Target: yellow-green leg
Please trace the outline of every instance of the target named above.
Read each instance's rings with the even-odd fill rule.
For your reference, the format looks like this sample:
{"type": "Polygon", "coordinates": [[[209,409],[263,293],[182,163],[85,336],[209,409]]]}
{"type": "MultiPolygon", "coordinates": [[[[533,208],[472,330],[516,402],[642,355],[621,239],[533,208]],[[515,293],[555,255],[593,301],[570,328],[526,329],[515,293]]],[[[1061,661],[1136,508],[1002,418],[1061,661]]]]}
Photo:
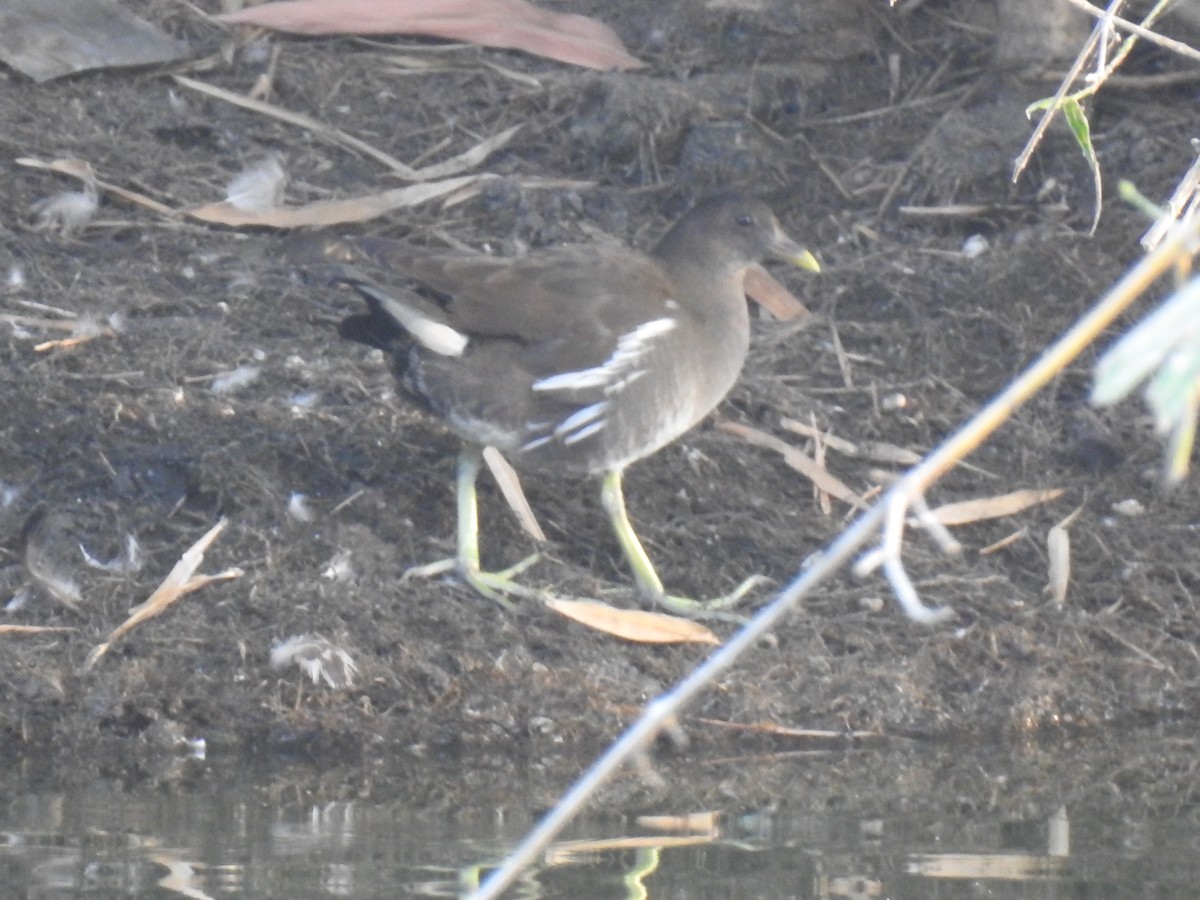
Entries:
{"type": "Polygon", "coordinates": [[[455,558],[413,568],[406,572],[405,576],[429,577],[453,570],[476,591],[509,609],[514,609],[505,596],[528,597],[538,596],[537,592],[516,583],[513,578],[537,561],[539,555],[533,554],[509,568],[498,572],[481,571],[479,544],[479,525],[476,483],[482,462],[482,448],[472,445],[463,447],[458,459],[456,481],[457,515],[457,552],[455,558]]]}
{"type": "Polygon", "coordinates": [[[700,618],[742,619],[721,611],[737,604],[751,589],[767,579],[758,575],[747,578],[730,594],[707,601],[699,601],[689,598],[666,594],[662,582],[635,532],[627,514],[622,487],[622,470],[607,472],[602,482],[601,501],[610,518],[613,529],[633,572],[641,593],[648,598],[685,615],[700,618]]]}

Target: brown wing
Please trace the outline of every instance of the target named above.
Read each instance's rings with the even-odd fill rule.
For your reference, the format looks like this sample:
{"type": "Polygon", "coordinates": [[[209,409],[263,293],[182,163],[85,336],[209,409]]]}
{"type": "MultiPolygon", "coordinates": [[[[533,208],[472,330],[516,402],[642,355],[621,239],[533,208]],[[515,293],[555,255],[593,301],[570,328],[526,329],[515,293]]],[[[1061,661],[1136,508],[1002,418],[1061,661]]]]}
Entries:
{"type": "Polygon", "coordinates": [[[373,239],[359,244],[364,254],[390,270],[414,279],[438,294],[449,325],[475,338],[510,338],[527,347],[527,365],[534,374],[542,375],[599,365],[611,356],[621,335],[628,333],[647,321],[674,315],[669,278],[657,263],[645,255],[614,243],[552,248],[514,259],[430,252],[401,243],[373,239]]]}

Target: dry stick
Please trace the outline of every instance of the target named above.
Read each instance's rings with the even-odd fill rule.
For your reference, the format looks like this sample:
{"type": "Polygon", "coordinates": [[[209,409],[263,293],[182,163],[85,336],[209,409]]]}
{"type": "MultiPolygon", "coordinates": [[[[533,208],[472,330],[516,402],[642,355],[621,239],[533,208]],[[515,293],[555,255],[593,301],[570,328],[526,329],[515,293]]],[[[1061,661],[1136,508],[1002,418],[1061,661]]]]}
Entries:
{"type": "MultiPolygon", "coordinates": [[[[1194,208],[1198,190],[1200,190],[1200,157],[1199,155],[1177,186],[1167,202],[1165,209],[1148,231],[1142,236],[1141,243],[1144,250],[1152,250],[1182,215],[1185,209],[1190,207],[1194,208]]],[[[1193,150],[1198,149],[1193,142],[1193,150]]]]}
{"type": "MultiPolygon", "coordinates": [[[[662,727],[744,653],[753,647],[800,600],[837,571],[854,554],[869,541],[886,515],[892,521],[887,539],[901,534],[908,507],[937,479],[1005,422],[1018,407],[1072,360],[1159,277],[1173,267],[1182,255],[1194,252],[1200,228],[1200,221],[1178,230],[1117,283],[1082,320],[1050,347],[1026,372],[918,466],[899,481],[804,571],[723,646],[668,692],[651,702],[643,713],[573,786],[491,875],[469,896],[469,900],[495,900],[522,872],[623,764],[645,751],[662,727]]],[[[887,574],[909,616],[928,623],[944,613],[922,605],[896,557],[887,574]],[[900,596],[902,585],[910,593],[907,601],[900,596]],[[897,568],[903,581],[894,580],[897,568]]]]}
{"type": "Polygon", "coordinates": [[[192,79],[177,75],[173,79],[181,85],[253,111],[307,129],[315,135],[336,144],[367,156],[381,163],[403,179],[415,181],[423,180],[414,169],[387,153],[338,129],[324,124],[308,116],[294,112],[192,79]]]}
{"type": "MultiPolygon", "coordinates": [[[[1012,180],[1015,183],[1027,166],[1032,155],[1061,106],[1063,100],[1090,58],[1092,53],[1105,30],[1104,23],[1100,22],[1094,28],[1060,84],[1048,108],[1044,112],[1014,165],[1012,180]]],[[[1114,0],[1114,4],[1119,4],[1122,0],[1114,0]]]]}
{"type": "Polygon", "coordinates": [[[82,674],[90,671],[102,656],[106,654],[114,642],[137,625],[159,614],[178,599],[213,582],[238,578],[244,574],[240,568],[231,568],[214,575],[193,575],[201,563],[208,548],[226,526],[228,519],[222,518],[184,553],[168,575],[147,600],[132,610],[128,618],[110,633],[106,641],[96,646],[88,655],[80,670],[82,674]]]}
{"type": "MultiPolygon", "coordinates": [[[[1111,0],[1107,9],[1102,10],[1083,0],[1067,0],[1072,4],[1097,18],[1098,22],[1055,94],[1050,106],[1045,112],[1015,164],[1012,178],[1013,182],[1017,181],[1070,88],[1088,60],[1099,39],[1109,27],[1116,25],[1127,29],[1136,35],[1188,58],[1200,59],[1200,52],[1185,44],[1160,35],[1148,29],[1168,8],[1169,0],[1160,0],[1145,17],[1140,26],[1115,15],[1125,0],[1111,0]]],[[[1122,64],[1133,48],[1133,39],[1127,39],[1114,59],[1104,64],[1094,76],[1090,85],[1076,96],[1094,94],[1122,64]]]]}
{"type": "Polygon", "coordinates": [[[1200,51],[1183,42],[1165,36],[1146,27],[1166,11],[1166,4],[1160,3],[1150,12],[1140,25],[1097,7],[1086,0],[1067,0],[1070,4],[1098,19],[1106,21],[1165,49],[1196,61],[1200,61],[1200,51]]]}
{"type": "Polygon", "coordinates": [[[970,423],[950,438],[892,488],[880,502],[886,506],[886,522],[882,544],[870,557],[870,562],[856,567],[856,574],[865,574],[881,561],[897,599],[910,617],[918,621],[931,622],[945,617],[950,611],[925,607],[903,568],[900,551],[908,509],[941,476],[978,447],[985,438],[996,430],[1026,401],[1069,363],[1163,274],[1196,251],[1196,242],[1200,235],[1200,222],[1193,222],[1175,232],[1155,251],[1146,257],[1125,276],[1080,320],[1015,381],[974,417],[970,423]]]}
{"type": "Polygon", "coordinates": [[[85,187],[102,190],[136,205],[141,206],[167,218],[176,219],[180,216],[177,211],[145,195],[102,180],[96,177],[90,165],[84,161],[69,158],[59,159],[48,162],[33,158],[18,158],[13,161],[19,165],[65,174],[83,181],[85,187]]]}

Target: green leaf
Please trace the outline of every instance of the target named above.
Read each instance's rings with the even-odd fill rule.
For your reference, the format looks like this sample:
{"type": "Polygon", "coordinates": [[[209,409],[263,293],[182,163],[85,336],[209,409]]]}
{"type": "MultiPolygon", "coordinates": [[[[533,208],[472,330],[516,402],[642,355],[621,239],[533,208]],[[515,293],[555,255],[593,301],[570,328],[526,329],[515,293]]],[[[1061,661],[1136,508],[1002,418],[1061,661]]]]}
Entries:
{"type": "Polygon", "coordinates": [[[1081,104],[1073,98],[1067,98],[1063,100],[1062,109],[1068,125],[1089,166],[1094,168],[1098,165],[1091,139],[1090,132],[1090,124],[1081,104]]]}

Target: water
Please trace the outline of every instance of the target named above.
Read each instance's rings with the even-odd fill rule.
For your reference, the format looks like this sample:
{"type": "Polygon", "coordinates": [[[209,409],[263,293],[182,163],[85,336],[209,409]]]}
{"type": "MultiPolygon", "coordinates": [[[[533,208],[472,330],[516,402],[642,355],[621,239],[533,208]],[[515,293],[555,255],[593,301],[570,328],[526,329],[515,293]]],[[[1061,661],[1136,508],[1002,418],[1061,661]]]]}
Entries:
{"type": "MultiPolygon", "coordinates": [[[[583,817],[571,827],[509,896],[583,898],[1109,898],[1196,898],[1200,876],[1200,828],[1195,808],[1182,804],[1148,813],[1146,805],[1113,795],[1113,803],[1052,805],[1017,816],[1008,808],[954,810],[945,792],[907,799],[904,812],[869,816],[806,807],[802,792],[777,809],[736,808],[704,813],[660,801],[636,814],[583,817]]],[[[213,774],[133,789],[105,781],[66,788],[25,782],[11,773],[0,792],[0,898],[212,897],[289,898],[454,897],[469,889],[524,834],[535,817],[531,811],[477,807],[429,810],[368,799],[313,799],[349,790],[343,785],[295,780],[281,771],[239,781],[213,774]]]]}

